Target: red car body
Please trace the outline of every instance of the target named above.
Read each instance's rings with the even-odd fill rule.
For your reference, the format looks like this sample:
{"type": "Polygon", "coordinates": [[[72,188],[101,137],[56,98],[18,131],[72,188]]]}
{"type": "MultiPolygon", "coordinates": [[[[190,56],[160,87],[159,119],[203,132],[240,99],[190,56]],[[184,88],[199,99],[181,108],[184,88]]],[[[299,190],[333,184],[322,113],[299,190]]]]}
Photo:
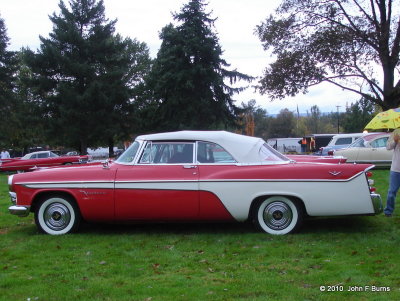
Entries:
{"type": "Polygon", "coordinates": [[[0,165],[0,171],[25,171],[23,172],[31,171],[37,168],[48,167],[54,167],[58,166],[75,164],[84,163],[89,160],[89,156],[60,156],[50,151],[41,151],[37,152],[30,153],[21,158],[17,158],[1,160],[0,165]]]}
{"type": "Polygon", "coordinates": [[[10,213],[21,216],[34,212],[36,223],[40,231],[50,234],[64,234],[76,230],[81,219],[88,221],[232,221],[254,220],[259,229],[271,234],[287,234],[299,228],[304,216],[358,215],[373,215],[382,211],[381,198],[371,188],[367,176],[373,165],[363,164],[328,164],[291,161],[267,145],[262,139],[223,132],[197,132],[185,131],[180,132],[139,136],[133,144],[113,163],[66,168],[47,169],[9,176],[10,195],[14,204],[9,209],[10,213]]]}

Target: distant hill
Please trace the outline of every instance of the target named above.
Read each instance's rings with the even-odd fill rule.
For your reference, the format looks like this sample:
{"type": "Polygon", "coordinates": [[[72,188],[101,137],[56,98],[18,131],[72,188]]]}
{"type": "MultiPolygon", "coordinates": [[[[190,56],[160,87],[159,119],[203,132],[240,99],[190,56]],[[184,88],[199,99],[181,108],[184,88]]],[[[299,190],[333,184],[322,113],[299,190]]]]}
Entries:
{"type": "MultiPolygon", "coordinates": [[[[332,114],[336,114],[336,112],[321,112],[321,115],[324,116],[332,114]]],[[[299,113],[299,116],[302,117],[306,117],[311,114],[306,112],[304,113],[299,113]]],[[[279,113],[273,114],[271,114],[267,113],[267,117],[268,116],[276,118],[279,113]]],[[[297,112],[296,111],[292,111],[295,116],[297,116],[297,112]]],[[[341,115],[344,112],[340,112],[341,115]]]]}

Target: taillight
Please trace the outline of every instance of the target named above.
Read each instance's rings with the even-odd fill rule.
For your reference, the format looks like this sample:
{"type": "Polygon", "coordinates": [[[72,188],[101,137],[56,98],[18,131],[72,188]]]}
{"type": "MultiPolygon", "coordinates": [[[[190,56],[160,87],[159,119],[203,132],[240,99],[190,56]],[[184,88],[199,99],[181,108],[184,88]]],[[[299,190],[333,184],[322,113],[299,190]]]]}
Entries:
{"type": "Polygon", "coordinates": [[[367,174],[366,175],[368,182],[370,193],[374,193],[376,192],[376,188],[371,186],[374,185],[374,181],[373,179],[369,179],[373,176],[373,173],[369,171],[365,173],[367,174]]]}

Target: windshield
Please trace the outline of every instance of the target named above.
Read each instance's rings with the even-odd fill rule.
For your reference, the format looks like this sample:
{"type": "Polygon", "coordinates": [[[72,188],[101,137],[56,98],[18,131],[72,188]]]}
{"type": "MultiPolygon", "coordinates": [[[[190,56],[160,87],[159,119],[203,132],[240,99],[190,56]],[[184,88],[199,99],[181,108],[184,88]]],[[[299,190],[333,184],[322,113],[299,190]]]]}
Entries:
{"type": "Polygon", "coordinates": [[[365,147],[365,141],[363,137],[362,137],[360,138],[359,138],[351,144],[347,147],[349,148],[354,147],[365,147]]]}
{"type": "Polygon", "coordinates": [[[24,160],[33,158],[33,155],[31,154],[27,154],[22,157],[20,158],[24,160]]]}
{"type": "Polygon", "coordinates": [[[265,162],[269,162],[273,163],[280,162],[289,161],[291,160],[279,152],[274,149],[266,143],[264,143],[261,147],[259,153],[261,160],[265,162]]]}
{"type": "Polygon", "coordinates": [[[114,162],[119,163],[129,163],[133,162],[139,148],[139,142],[135,141],[134,142],[134,143],[130,145],[130,147],[114,162]]]}

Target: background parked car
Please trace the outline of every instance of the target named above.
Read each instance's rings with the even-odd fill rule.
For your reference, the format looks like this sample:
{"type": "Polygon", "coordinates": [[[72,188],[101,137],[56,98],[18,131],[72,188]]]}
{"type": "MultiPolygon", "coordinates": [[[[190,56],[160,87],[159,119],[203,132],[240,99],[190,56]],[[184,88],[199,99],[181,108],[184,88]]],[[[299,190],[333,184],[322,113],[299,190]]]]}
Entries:
{"type": "Polygon", "coordinates": [[[270,146],[282,153],[300,153],[301,151],[301,145],[298,143],[301,138],[271,138],[266,141],[270,146]]]}
{"type": "Polygon", "coordinates": [[[51,151],[40,151],[36,152],[30,153],[20,158],[15,158],[11,160],[5,161],[0,162],[0,171],[29,171],[36,168],[41,167],[51,167],[64,165],[68,165],[80,163],[84,163],[89,161],[89,156],[60,156],[51,151]]]}
{"type": "Polygon", "coordinates": [[[67,156],[76,156],[80,154],[76,151],[69,151],[71,152],[67,152],[66,155],[67,156]]]}
{"type": "Polygon", "coordinates": [[[307,147],[306,152],[313,152],[317,155],[319,155],[319,152],[320,148],[326,146],[335,134],[312,134],[305,137],[307,141],[307,147]],[[312,139],[314,139],[315,143],[315,150],[317,150],[316,152],[314,151],[310,148],[311,140],[312,139]]]}
{"type": "Polygon", "coordinates": [[[334,150],[342,149],[345,148],[351,144],[356,140],[361,137],[365,136],[368,133],[350,133],[348,134],[338,134],[332,137],[330,141],[327,146],[323,147],[320,148],[320,155],[326,156],[327,155],[332,155],[334,150]]]}
{"type": "Polygon", "coordinates": [[[348,163],[370,163],[374,164],[379,167],[390,167],[392,159],[393,150],[386,150],[386,144],[388,139],[391,133],[372,133],[364,136],[358,139],[353,143],[344,149],[337,150],[334,152],[335,156],[337,155],[346,157],[348,163]]]}

